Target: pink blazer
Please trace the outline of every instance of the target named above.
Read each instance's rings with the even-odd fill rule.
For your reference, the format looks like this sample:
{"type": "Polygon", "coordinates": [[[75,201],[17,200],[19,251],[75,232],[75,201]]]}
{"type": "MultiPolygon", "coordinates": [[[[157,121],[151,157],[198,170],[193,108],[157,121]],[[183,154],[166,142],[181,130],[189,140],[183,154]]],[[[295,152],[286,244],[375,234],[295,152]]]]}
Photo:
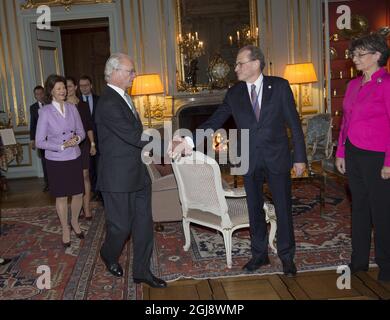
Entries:
{"type": "Polygon", "coordinates": [[[45,153],[45,158],[50,160],[61,161],[73,160],[79,157],[81,153],[79,146],[72,147],[62,150],[61,147],[64,142],[77,135],[81,138],[80,142],[85,138],[85,134],[79,113],[75,106],[69,103],[65,103],[65,118],[59,112],[52,104],[46,105],[39,110],[39,115],[35,140],[37,148],[46,150],[45,153]]]}
{"type": "Polygon", "coordinates": [[[362,86],[362,76],[355,79],[349,83],[343,103],[343,118],[338,142],[338,146],[336,156],[340,158],[345,158],[345,142],[348,137],[352,144],[361,149],[372,151],[385,152],[385,157],[384,166],[390,166],[390,75],[385,68],[381,68],[373,74],[371,80],[362,86]]]}

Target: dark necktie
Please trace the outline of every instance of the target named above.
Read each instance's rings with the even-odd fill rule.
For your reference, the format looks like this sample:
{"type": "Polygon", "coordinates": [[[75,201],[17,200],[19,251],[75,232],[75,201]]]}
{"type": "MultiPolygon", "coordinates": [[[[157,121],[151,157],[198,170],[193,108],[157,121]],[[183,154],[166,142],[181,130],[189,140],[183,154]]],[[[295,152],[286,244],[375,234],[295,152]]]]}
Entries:
{"type": "Polygon", "coordinates": [[[259,121],[260,111],[260,109],[258,99],[258,95],[256,92],[256,86],[257,85],[253,84],[251,86],[251,101],[252,105],[257,121],[259,121]]]}

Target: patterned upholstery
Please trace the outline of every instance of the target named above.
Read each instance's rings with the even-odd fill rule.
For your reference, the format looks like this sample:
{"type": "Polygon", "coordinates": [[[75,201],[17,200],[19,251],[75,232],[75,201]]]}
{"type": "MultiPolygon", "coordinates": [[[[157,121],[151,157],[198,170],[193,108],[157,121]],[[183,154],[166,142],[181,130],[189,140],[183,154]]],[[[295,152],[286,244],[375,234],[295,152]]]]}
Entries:
{"type": "Polygon", "coordinates": [[[307,126],[306,141],[307,154],[309,163],[326,159],[329,159],[332,155],[333,148],[331,127],[332,121],[331,114],[319,114],[307,119],[307,126]]]}
{"type": "MultiPolygon", "coordinates": [[[[237,229],[249,227],[249,219],[247,205],[244,190],[224,190],[219,166],[215,160],[199,152],[194,152],[191,156],[182,158],[172,164],[174,173],[177,181],[179,192],[180,201],[182,205],[183,219],[183,225],[186,242],[183,249],[186,251],[190,248],[190,223],[198,224],[218,230],[223,234],[226,251],[227,266],[231,269],[232,263],[231,251],[232,241],[232,233],[237,229]]],[[[269,239],[271,248],[276,252],[276,249],[273,243],[276,231],[276,218],[273,204],[265,203],[264,208],[266,216],[266,221],[271,224],[271,228],[269,239]]]]}

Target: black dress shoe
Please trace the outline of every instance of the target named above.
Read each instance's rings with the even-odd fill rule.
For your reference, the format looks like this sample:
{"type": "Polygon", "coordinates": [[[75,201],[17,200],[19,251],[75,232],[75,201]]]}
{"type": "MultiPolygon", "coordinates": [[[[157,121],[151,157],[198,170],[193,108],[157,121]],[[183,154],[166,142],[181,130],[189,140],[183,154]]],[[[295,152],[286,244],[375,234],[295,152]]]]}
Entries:
{"type": "Polygon", "coordinates": [[[73,226],[70,225],[71,228],[74,232],[77,238],[82,239],[86,238],[85,237],[84,233],[82,230],[80,233],[76,233],[75,228],[74,230],[73,226]]]}
{"type": "Polygon", "coordinates": [[[0,258],[0,266],[3,266],[11,262],[12,260],[13,259],[0,258]]]}
{"type": "Polygon", "coordinates": [[[290,277],[294,277],[297,273],[297,269],[294,263],[295,262],[283,262],[283,272],[285,276],[290,277]]]}
{"type": "Polygon", "coordinates": [[[152,274],[150,277],[142,279],[136,278],[132,279],[134,280],[134,283],[145,283],[154,288],[163,288],[167,287],[167,283],[163,280],[156,277],[152,274]]]}
{"type": "Polygon", "coordinates": [[[101,255],[101,258],[104,263],[105,264],[108,271],[113,275],[117,277],[122,277],[123,275],[123,270],[119,263],[111,263],[111,264],[107,262],[105,258],[101,255]]]}
{"type": "Polygon", "coordinates": [[[244,270],[250,271],[254,271],[260,268],[262,266],[271,264],[268,257],[265,258],[260,259],[258,258],[251,258],[243,267],[244,270]]]}

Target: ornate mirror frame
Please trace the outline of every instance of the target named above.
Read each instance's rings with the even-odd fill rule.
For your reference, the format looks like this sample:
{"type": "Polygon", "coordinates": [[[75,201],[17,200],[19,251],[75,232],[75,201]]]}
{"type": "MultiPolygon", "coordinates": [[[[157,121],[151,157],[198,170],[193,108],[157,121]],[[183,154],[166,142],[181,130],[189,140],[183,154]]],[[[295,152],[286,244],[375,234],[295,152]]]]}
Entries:
{"type": "MultiPolygon", "coordinates": [[[[186,85],[185,78],[185,70],[184,55],[181,51],[178,43],[180,39],[179,40],[179,35],[183,35],[182,28],[181,5],[181,0],[172,0],[175,1],[175,47],[176,69],[176,88],[177,92],[184,92],[184,91],[193,93],[198,92],[200,88],[205,89],[206,86],[208,90],[209,89],[225,89],[224,87],[218,88],[213,87],[209,84],[201,84],[194,87],[190,87],[186,85]]],[[[251,35],[256,35],[256,37],[253,37],[253,44],[258,45],[259,43],[259,36],[260,34],[258,26],[258,11],[257,0],[247,0],[249,3],[249,29],[251,35]]]]}

